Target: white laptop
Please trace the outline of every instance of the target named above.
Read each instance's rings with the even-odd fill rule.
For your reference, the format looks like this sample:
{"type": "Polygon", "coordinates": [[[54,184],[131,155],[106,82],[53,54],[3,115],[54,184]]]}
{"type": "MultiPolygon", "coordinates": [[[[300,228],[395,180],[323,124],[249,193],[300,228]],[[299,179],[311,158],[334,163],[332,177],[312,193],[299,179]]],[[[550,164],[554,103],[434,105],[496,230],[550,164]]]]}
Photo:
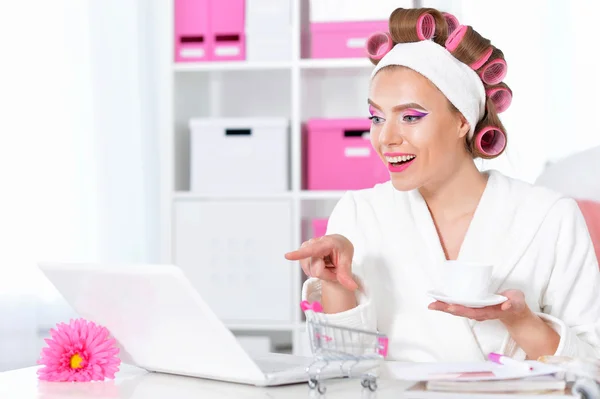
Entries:
{"type": "MultiPolygon", "coordinates": [[[[81,317],[106,327],[118,342],[121,361],[151,371],[190,376],[262,386],[268,386],[304,382],[308,380],[306,368],[314,359],[274,353],[259,357],[248,354],[232,333],[211,310],[178,267],[171,265],[119,265],[67,263],[43,263],[38,266],[66,300],[81,317]]],[[[339,367],[331,366],[323,370],[322,377],[340,376],[339,367]]]]}

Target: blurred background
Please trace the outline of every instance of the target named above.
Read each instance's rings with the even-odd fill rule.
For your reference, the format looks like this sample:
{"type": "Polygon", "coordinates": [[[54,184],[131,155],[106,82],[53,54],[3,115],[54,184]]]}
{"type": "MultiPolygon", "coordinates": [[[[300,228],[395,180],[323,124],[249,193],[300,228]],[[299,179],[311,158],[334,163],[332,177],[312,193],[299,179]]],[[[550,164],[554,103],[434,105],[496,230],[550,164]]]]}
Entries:
{"type": "Polygon", "coordinates": [[[471,25],[503,52],[509,68],[505,81],[515,94],[511,107],[500,116],[507,129],[508,149],[498,160],[477,163],[482,169],[493,168],[529,182],[548,185],[580,199],[600,201],[598,170],[600,156],[599,109],[595,26],[600,4],[594,0],[460,1],[377,0],[356,2],[336,0],[25,0],[0,3],[0,371],[34,365],[50,328],[77,315],[36,268],[39,261],[173,263],[182,267],[202,296],[249,350],[307,353],[299,302],[302,277],[299,267],[284,260],[283,255],[309,237],[323,234],[329,213],[344,190],[367,187],[386,178],[363,137],[368,128],[366,98],[371,65],[363,54],[367,35],[387,26],[387,16],[397,7],[433,7],[454,14],[462,24],[471,25]]]}

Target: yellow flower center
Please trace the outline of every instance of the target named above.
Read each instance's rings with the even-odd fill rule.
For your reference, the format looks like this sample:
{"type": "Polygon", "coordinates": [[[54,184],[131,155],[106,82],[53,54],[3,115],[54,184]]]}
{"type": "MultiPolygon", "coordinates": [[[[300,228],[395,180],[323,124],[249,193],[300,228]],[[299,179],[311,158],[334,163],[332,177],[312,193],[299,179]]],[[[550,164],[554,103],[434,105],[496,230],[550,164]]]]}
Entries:
{"type": "Polygon", "coordinates": [[[75,369],[78,368],[82,368],[81,363],[83,360],[83,358],[78,354],[74,354],[76,355],[73,355],[70,361],[70,366],[75,369]]]}

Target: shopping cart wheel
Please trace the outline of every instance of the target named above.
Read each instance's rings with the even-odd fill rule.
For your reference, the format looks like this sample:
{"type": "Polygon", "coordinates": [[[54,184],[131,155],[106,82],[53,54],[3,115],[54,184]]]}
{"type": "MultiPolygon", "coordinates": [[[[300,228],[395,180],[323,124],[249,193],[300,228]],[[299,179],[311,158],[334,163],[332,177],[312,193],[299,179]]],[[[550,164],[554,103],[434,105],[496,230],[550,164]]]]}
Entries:
{"type": "Polygon", "coordinates": [[[362,379],[361,384],[363,388],[368,388],[372,391],[378,390],[377,389],[377,383],[375,378],[371,376],[367,376],[362,379]]]}
{"type": "Polygon", "coordinates": [[[310,389],[315,389],[317,386],[317,380],[312,378],[308,380],[308,384],[310,389]]]}
{"type": "Polygon", "coordinates": [[[370,381],[369,384],[369,389],[374,392],[375,391],[376,391],[378,387],[376,381],[370,381]]]}
{"type": "Polygon", "coordinates": [[[325,393],[327,389],[325,385],[320,382],[317,385],[317,389],[320,394],[324,394],[325,393]]]}

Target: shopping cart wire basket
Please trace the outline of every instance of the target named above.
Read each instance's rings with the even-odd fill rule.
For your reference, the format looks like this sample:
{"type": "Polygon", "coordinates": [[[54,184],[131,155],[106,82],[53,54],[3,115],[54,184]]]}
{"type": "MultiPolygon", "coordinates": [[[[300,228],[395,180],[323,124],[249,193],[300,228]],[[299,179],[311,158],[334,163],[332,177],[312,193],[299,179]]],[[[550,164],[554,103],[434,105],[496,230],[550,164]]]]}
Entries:
{"type": "Polygon", "coordinates": [[[308,376],[308,384],[311,389],[317,389],[322,395],[326,390],[322,373],[328,367],[339,365],[341,376],[350,378],[354,377],[352,372],[357,366],[363,371],[361,375],[361,385],[373,391],[377,390],[377,376],[371,372],[366,372],[377,368],[388,354],[388,337],[378,332],[351,328],[335,325],[328,323],[320,302],[301,301],[301,307],[306,316],[309,341],[313,352],[314,360],[306,369],[308,376]]]}

